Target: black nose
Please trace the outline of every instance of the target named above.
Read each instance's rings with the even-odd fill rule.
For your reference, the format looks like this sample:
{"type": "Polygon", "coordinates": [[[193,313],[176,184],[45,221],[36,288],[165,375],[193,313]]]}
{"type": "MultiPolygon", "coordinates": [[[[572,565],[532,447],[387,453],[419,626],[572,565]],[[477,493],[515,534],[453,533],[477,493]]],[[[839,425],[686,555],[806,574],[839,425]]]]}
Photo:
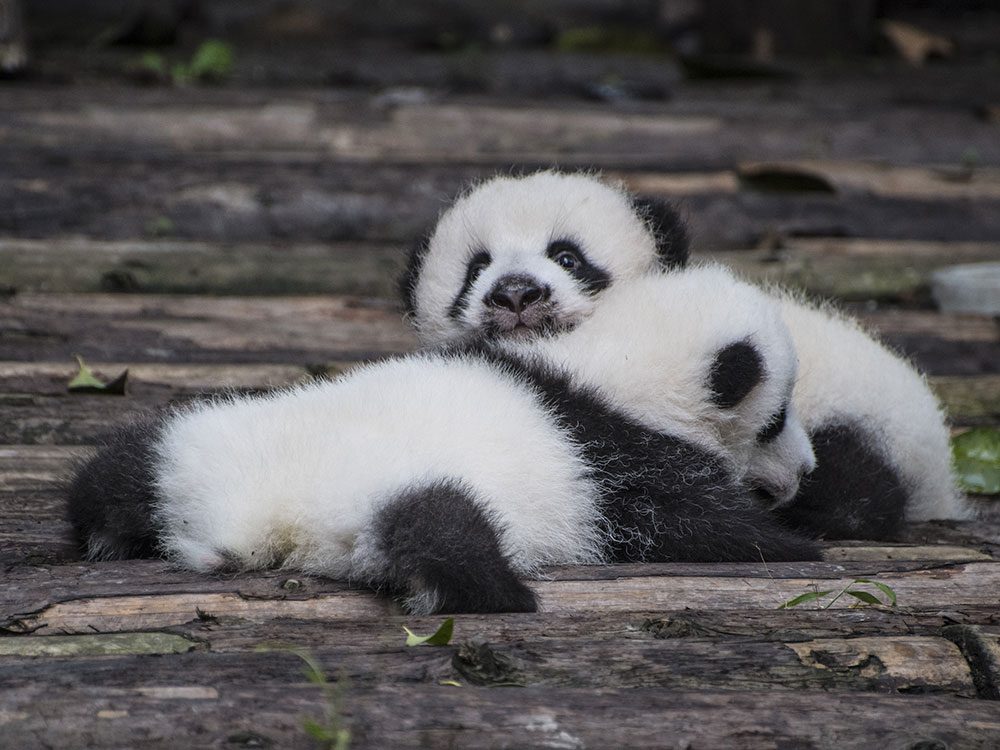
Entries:
{"type": "Polygon", "coordinates": [[[489,293],[486,300],[488,305],[504,308],[518,315],[532,305],[545,299],[549,291],[530,278],[518,276],[516,277],[504,277],[500,279],[489,293]]]}

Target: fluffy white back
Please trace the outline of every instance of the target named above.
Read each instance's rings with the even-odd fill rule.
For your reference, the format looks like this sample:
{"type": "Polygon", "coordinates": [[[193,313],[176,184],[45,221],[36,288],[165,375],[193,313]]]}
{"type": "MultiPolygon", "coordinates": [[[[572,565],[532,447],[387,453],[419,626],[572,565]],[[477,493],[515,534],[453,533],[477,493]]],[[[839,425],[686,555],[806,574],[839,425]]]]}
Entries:
{"type": "Polygon", "coordinates": [[[789,293],[779,294],[783,316],[793,335],[800,359],[799,379],[794,394],[795,405],[809,432],[840,422],[858,425],[871,433],[875,446],[902,477],[910,498],[906,513],[907,519],[915,521],[936,518],[969,518],[970,512],[953,479],[948,428],[941,408],[923,376],[906,361],[883,346],[855,322],[829,308],[812,305],[789,293]]]}
{"type": "Polygon", "coordinates": [[[594,489],[572,441],[539,404],[535,394],[514,377],[477,359],[444,359],[427,354],[373,364],[336,381],[311,384],[264,397],[231,399],[185,409],[170,419],[160,443],[156,474],[162,501],[156,514],[165,527],[165,546],[172,558],[193,569],[210,570],[234,559],[242,567],[268,567],[283,564],[336,577],[365,577],[379,565],[369,533],[373,514],[387,499],[404,489],[445,479],[461,480],[502,522],[501,546],[518,572],[527,574],[542,564],[599,561],[594,489]]]}
{"type": "Polygon", "coordinates": [[[542,171],[524,177],[498,176],[472,187],[442,214],[431,238],[414,294],[416,313],[413,321],[423,343],[454,341],[480,325],[483,312],[480,301],[498,279],[509,272],[528,273],[549,287],[561,321],[573,323],[591,313],[596,301],[544,253],[551,241],[564,238],[575,240],[591,261],[608,271],[613,279],[627,278],[649,271],[657,265],[655,240],[644,220],[637,215],[630,196],[621,188],[585,174],[542,171]],[[449,311],[464,282],[470,258],[481,249],[488,250],[493,260],[469,291],[470,306],[456,319],[449,317],[449,311]]]}
{"type": "Polygon", "coordinates": [[[776,303],[756,287],[736,279],[728,269],[712,264],[680,271],[662,272],[617,282],[603,293],[593,313],[573,329],[559,335],[506,343],[519,352],[533,352],[572,373],[575,381],[592,387],[635,420],[658,431],[683,437],[729,459],[737,474],[781,500],[791,499],[797,489],[800,476],[814,467],[812,448],[793,408],[787,415],[785,431],[767,447],[757,445],[756,436],[790,400],[797,364],[793,342],[776,303]],[[709,376],[716,354],[729,344],[748,341],[762,357],[767,375],[735,408],[723,409],[713,403],[709,376]]]}

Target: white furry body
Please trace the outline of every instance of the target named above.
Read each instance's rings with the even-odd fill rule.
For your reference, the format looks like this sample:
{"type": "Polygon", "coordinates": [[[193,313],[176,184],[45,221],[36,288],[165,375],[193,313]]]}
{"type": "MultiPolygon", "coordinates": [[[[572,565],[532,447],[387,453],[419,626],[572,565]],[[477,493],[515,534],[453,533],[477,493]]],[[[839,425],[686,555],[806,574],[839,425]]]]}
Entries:
{"type": "Polygon", "coordinates": [[[547,563],[589,563],[599,561],[594,488],[573,442],[555,423],[531,389],[501,369],[475,359],[444,358],[426,354],[366,366],[337,381],[311,384],[273,395],[195,405],[170,416],[157,449],[155,476],[160,499],[154,514],[163,528],[162,545],[167,556],[190,568],[207,571],[234,560],[241,568],[263,568],[282,564],[335,577],[362,579],[382,565],[368,537],[374,512],[397,492],[444,479],[460,480],[501,521],[501,546],[516,572],[526,574],[547,563]]]}
{"type": "Polygon", "coordinates": [[[853,320],[827,307],[815,306],[787,292],[777,292],[784,319],[794,338],[800,361],[799,378],[794,391],[794,402],[805,427],[811,433],[836,422],[855,424],[871,435],[872,445],[898,473],[908,494],[906,520],[967,519],[971,514],[953,479],[949,435],[943,411],[924,378],[914,367],[882,345],[853,320]]]}
{"type": "Polygon", "coordinates": [[[796,378],[797,360],[793,341],[775,301],[756,287],[736,279],[730,270],[718,265],[706,265],[678,271],[657,273],[610,286],[592,315],[568,332],[508,344],[520,353],[535,351],[571,374],[574,382],[591,386],[636,421],[656,431],[678,435],[728,459],[736,476],[764,489],[779,502],[790,500],[797,490],[800,477],[815,466],[811,445],[792,404],[781,435],[766,448],[757,444],[756,435],[788,404],[796,378]],[[736,407],[724,409],[713,403],[708,374],[717,351],[735,342],[749,342],[764,362],[765,376],[736,407]]]}

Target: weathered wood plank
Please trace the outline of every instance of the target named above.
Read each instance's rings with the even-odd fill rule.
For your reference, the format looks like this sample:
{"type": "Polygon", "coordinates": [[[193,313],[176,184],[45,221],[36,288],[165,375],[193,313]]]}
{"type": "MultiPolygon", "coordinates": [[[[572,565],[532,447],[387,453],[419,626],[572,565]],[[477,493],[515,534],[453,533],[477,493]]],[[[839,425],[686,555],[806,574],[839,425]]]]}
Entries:
{"type": "MultiPolygon", "coordinates": [[[[741,690],[753,689],[936,692],[968,697],[977,695],[969,667],[955,643],[939,637],[915,636],[811,640],[789,644],[751,640],[663,639],[612,641],[584,637],[498,644],[458,642],[447,648],[410,649],[398,635],[395,645],[372,644],[365,646],[318,645],[309,650],[324,664],[335,664],[339,673],[353,685],[364,687],[381,684],[434,684],[447,679],[480,686],[538,686],[583,688],[668,687],[674,690],[710,689],[741,690]]],[[[301,679],[301,665],[284,654],[251,652],[191,653],[199,645],[175,635],[150,633],[71,636],[0,640],[0,658],[3,662],[0,689],[10,690],[59,675],[61,685],[135,688],[151,681],[178,686],[210,680],[212,685],[240,682],[257,673],[262,681],[293,684],[301,679]],[[145,653],[186,654],[162,659],[151,669],[143,667],[145,653]]]]}
{"type": "MultiPolygon", "coordinates": [[[[234,616],[259,622],[278,617],[339,620],[386,615],[392,603],[365,592],[343,589],[335,593],[323,593],[307,598],[245,596],[236,585],[205,587],[209,580],[198,585],[188,585],[188,591],[156,593],[131,594],[125,581],[114,596],[86,594],[81,588],[63,601],[36,590],[14,591],[4,607],[4,627],[17,633],[44,629],[51,633],[113,632],[162,628],[198,619],[198,611],[216,616],[234,616]]],[[[672,610],[684,608],[718,610],[772,609],[798,595],[820,588],[830,589],[849,584],[853,576],[842,579],[843,569],[835,572],[833,578],[768,578],[764,566],[742,565],[743,575],[711,576],[712,565],[697,566],[697,575],[686,574],[632,576],[620,574],[613,578],[595,580],[591,571],[578,569],[573,572],[589,577],[532,582],[544,612],[556,614],[672,610]]],[[[901,606],[935,604],[943,609],[996,605],[996,591],[1000,583],[1000,563],[978,562],[922,570],[880,571],[878,579],[894,588],[901,606]]],[[[849,606],[843,597],[834,607],[849,606]]]]}
{"type": "Polygon", "coordinates": [[[77,353],[92,361],[271,362],[306,364],[363,357],[413,349],[415,338],[393,304],[355,297],[261,298],[213,298],[178,296],[82,295],[45,295],[27,294],[0,301],[0,359],[70,360],[77,353]]]}
{"type": "MultiPolygon", "coordinates": [[[[981,164],[1000,164],[1000,155],[990,125],[976,119],[974,112],[955,113],[914,107],[865,107],[864,119],[854,110],[820,109],[790,101],[779,107],[758,103],[752,115],[734,118],[730,112],[698,112],[696,107],[648,103],[622,111],[595,104],[534,102],[529,105],[465,100],[409,103],[359,97],[325,98],[322,105],[299,92],[285,92],[263,100],[257,93],[250,107],[231,92],[225,101],[208,102],[197,96],[145,105],[120,101],[120,94],[97,92],[84,104],[54,110],[10,109],[1,131],[6,144],[26,150],[68,143],[81,153],[189,151],[286,150],[371,162],[506,164],[548,162],[587,166],[655,166],[690,169],[697,164],[715,167],[750,160],[768,160],[774,166],[802,168],[800,160],[815,160],[818,144],[826,144],[820,153],[834,159],[880,158],[905,163],[912,160],[913,145],[893,136],[904,121],[913,139],[920,139],[920,159],[947,163],[956,157],[954,128],[961,127],[963,148],[976,150],[981,164]],[[838,126],[850,129],[852,138],[829,139],[838,126]],[[939,139],[952,144],[952,150],[943,149],[939,139]]],[[[882,191],[913,191],[913,179],[909,171],[906,179],[866,179],[882,191]]],[[[574,56],[574,64],[590,69],[576,79],[578,88],[587,86],[586,73],[601,67],[600,58],[574,56]]],[[[552,70],[544,55],[532,55],[533,64],[552,70]]],[[[852,168],[835,173],[841,182],[845,171],[857,181],[858,170],[852,168]]],[[[662,78],[658,83],[664,93],[670,84],[662,78]]],[[[410,65],[427,61],[410,55],[410,65]]],[[[643,66],[643,60],[632,60],[629,67],[643,66]]],[[[588,83],[596,91],[600,80],[588,83]]]]}
{"type": "MultiPolygon", "coordinates": [[[[342,718],[352,732],[351,748],[413,747],[538,748],[626,747],[641,748],[725,747],[743,750],[782,747],[928,747],[941,745],[958,750],[991,750],[1000,731],[994,702],[944,697],[785,691],[665,691],[660,688],[609,690],[535,688],[496,690],[417,685],[344,691],[342,718]]],[[[41,683],[6,691],[0,700],[5,720],[5,736],[14,746],[33,749],[42,746],[125,747],[141,741],[144,747],[163,748],[197,744],[248,744],[294,747],[310,745],[302,726],[304,719],[324,715],[324,699],[318,688],[302,683],[273,686],[249,683],[190,686],[199,690],[180,690],[154,683],[133,689],[90,687],[55,691],[41,683]]]]}
{"type": "MultiPolygon", "coordinates": [[[[557,154],[551,159],[535,160],[513,157],[486,165],[407,163],[373,163],[325,159],[313,154],[263,154],[254,150],[230,159],[224,154],[167,153],[142,155],[128,152],[90,156],[78,148],[56,155],[27,150],[7,152],[0,150],[6,169],[0,177],[0,201],[7,209],[0,217],[0,234],[28,237],[75,234],[108,239],[133,239],[164,234],[170,238],[265,244],[359,239],[405,243],[412,241],[435,219],[442,206],[469,182],[515,165],[520,170],[573,163],[557,154]]],[[[716,192],[705,186],[685,194],[682,206],[689,219],[696,248],[718,249],[754,246],[766,236],[842,236],[901,239],[995,242],[1000,230],[994,198],[938,199],[865,194],[775,193],[748,190],[716,192]]],[[[642,150],[645,159],[660,153],[687,154],[681,143],[664,151],[642,150]]],[[[721,152],[717,139],[708,138],[704,148],[713,155],[721,152]]],[[[662,166],[637,163],[631,167],[642,174],[662,166]]],[[[592,167],[599,162],[589,154],[579,160],[580,166],[592,167]]],[[[694,161],[684,169],[705,170],[707,165],[694,161]]],[[[683,176],[673,195],[693,181],[683,176]]]]}
{"type": "Polygon", "coordinates": [[[926,303],[930,301],[930,275],[938,268],[961,262],[985,262],[1000,258],[1000,243],[945,243],[874,240],[791,238],[779,241],[779,247],[745,251],[711,252],[697,255],[731,265],[749,278],[768,281],[806,290],[824,297],[847,300],[876,300],[926,303]]]}
{"type": "MultiPolygon", "coordinates": [[[[404,261],[404,244],[345,242],[322,245],[296,243],[275,245],[225,244],[169,240],[100,241],[75,237],[38,240],[0,239],[0,254],[6,261],[0,269],[0,286],[27,292],[103,292],[211,294],[355,294],[394,297],[395,281],[404,261]]],[[[728,263],[750,278],[783,283],[825,296],[846,299],[929,301],[930,274],[936,269],[956,263],[984,262],[1000,258],[1000,243],[912,242],[883,240],[815,239],[789,238],[780,241],[780,248],[700,253],[695,256],[728,263]]],[[[643,174],[627,180],[642,193],[678,196],[699,190],[695,175],[659,176],[656,191],[642,190],[643,174]],[[678,183],[665,189],[662,182],[678,183]]]]}

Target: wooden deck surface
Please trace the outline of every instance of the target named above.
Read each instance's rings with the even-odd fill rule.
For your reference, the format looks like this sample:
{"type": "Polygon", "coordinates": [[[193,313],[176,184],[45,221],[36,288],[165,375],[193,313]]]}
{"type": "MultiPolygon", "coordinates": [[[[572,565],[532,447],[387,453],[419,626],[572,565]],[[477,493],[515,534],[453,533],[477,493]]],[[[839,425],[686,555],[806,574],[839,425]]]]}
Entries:
{"type": "Polygon", "coordinates": [[[1000,260],[1000,124],[982,117],[980,96],[997,94],[995,75],[982,85],[919,87],[909,74],[885,74],[862,86],[843,77],[682,89],[670,101],[621,105],[440,94],[415,103],[328,89],[158,89],[21,83],[0,94],[0,748],[318,747],[304,726],[330,709],[329,697],[307,678],[293,648],[306,649],[341,688],[337,714],[351,732],[350,747],[779,748],[994,749],[1000,747],[1000,501],[983,498],[977,522],[915,524],[892,544],[828,540],[825,562],[800,564],[638,565],[560,568],[535,584],[543,609],[538,615],[459,616],[451,646],[406,648],[403,626],[429,634],[444,618],[413,618],[371,593],[290,572],[220,578],[179,572],[158,561],[83,563],[69,541],[61,497],[64,482],[99,432],[133,412],[209,390],[267,388],[346,369],[365,358],[410,350],[416,345],[390,298],[404,248],[464,181],[501,169],[549,164],[603,168],[644,193],[678,198],[691,223],[697,256],[724,259],[754,278],[777,279],[841,300],[926,370],[958,428],[1000,424],[1000,336],[995,318],[933,311],[928,275],[948,263],[1000,260]],[[859,577],[891,585],[898,607],[777,607],[816,588],[837,590],[859,577]],[[106,377],[130,370],[128,396],[69,395],[76,353],[106,377]]]}

